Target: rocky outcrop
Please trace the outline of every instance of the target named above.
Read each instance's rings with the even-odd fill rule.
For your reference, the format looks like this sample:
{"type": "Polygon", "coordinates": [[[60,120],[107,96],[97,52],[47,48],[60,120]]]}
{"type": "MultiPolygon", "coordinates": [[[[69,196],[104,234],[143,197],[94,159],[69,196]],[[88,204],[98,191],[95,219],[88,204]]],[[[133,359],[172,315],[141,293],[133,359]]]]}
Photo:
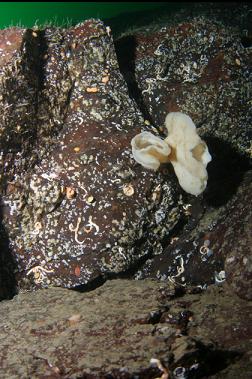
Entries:
{"type": "MultiPolygon", "coordinates": [[[[240,153],[251,157],[251,106],[250,102],[251,92],[251,44],[247,45],[244,41],[243,35],[244,31],[236,24],[232,27],[214,19],[209,19],[199,14],[194,17],[185,17],[186,21],[174,22],[157,30],[156,25],[145,30],[136,31],[132,34],[128,33],[116,41],[116,50],[121,70],[128,84],[131,95],[135,99],[147,118],[151,122],[162,131],[167,113],[180,111],[189,115],[197,126],[200,133],[207,141],[211,137],[223,144],[223,150],[227,144],[240,153]]],[[[210,148],[214,151],[214,143],[210,143],[210,148]]],[[[233,17],[230,12],[229,17],[233,17]]]]}
{"type": "MultiPolygon", "coordinates": [[[[119,71],[112,40],[108,30],[100,21],[91,20],[65,31],[45,30],[41,36],[48,46],[43,63],[43,82],[36,88],[38,100],[36,117],[32,122],[39,121],[28,154],[21,139],[29,142],[33,127],[24,123],[16,138],[21,138],[20,151],[14,154],[8,167],[4,155],[3,163],[6,185],[3,189],[2,202],[3,224],[8,232],[11,250],[16,262],[18,287],[26,288],[52,285],[70,287],[86,284],[102,276],[127,270],[145,256],[161,252],[160,243],[180,220],[182,203],[175,179],[168,180],[159,173],[145,173],[132,158],[130,141],[136,133],[143,129],[149,130],[135,103],[128,97],[127,88],[119,71]],[[20,161],[29,166],[24,175],[24,168],[19,173],[20,161]],[[28,136],[24,138],[22,128],[26,128],[28,136]]],[[[33,39],[39,38],[38,32],[31,32],[33,39]]],[[[10,150],[8,140],[1,141],[10,150]]],[[[7,102],[3,91],[3,101],[7,102]]],[[[10,104],[14,109],[17,104],[10,104]]],[[[27,51],[27,41],[24,45],[27,51]]]]}

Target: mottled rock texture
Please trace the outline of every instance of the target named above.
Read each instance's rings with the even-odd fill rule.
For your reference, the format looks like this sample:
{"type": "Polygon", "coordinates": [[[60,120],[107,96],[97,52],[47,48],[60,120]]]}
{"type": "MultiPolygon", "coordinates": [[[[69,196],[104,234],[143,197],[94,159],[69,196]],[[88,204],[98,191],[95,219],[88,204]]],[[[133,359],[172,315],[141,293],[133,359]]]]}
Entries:
{"type": "Polygon", "coordinates": [[[0,299],[15,298],[0,302],[0,378],[8,378],[163,379],[229,379],[248,378],[252,376],[251,335],[251,285],[252,279],[251,246],[251,73],[251,12],[248,5],[231,4],[229,9],[224,3],[219,7],[210,4],[201,15],[203,5],[197,3],[187,15],[185,10],[168,20],[134,32],[127,32],[115,42],[109,29],[99,20],[90,20],[69,29],[56,28],[30,29],[11,28],[0,32],[0,179],[1,201],[0,224],[0,299]],[[206,191],[198,198],[185,193],[179,186],[171,165],[165,164],[155,173],[143,168],[133,160],[130,144],[131,138],[144,129],[164,138],[163,122],[168,111],[181,111],[190,115],[207,143],[213,159],[208,167],[209,179],[206,191]],[[42,288],[40,287],[75,287],[79,292],[64,288],[42,288]]]}
{"type": "Polygon", "coordinates": [[[171,111],[181,111],[189,114],[199,127],[199,131],[209,144],[214,156],[218,144],[224,150],[228,147],[233,148],[238,152],[251,157],[251,56],[251,26],[247,25],[250,19],[249,12],[246,7],[240,7],[233,4],[226,7],[223,17],[228,19],[227,25],[220,21],[220,14],[221,10],[214,7],[211,11],[211,18],[203,17],[195,9],[198,5],[191,12],[195,17],[184,14],[159,29],[155,25],[130,34],[126,34],[115,42],[121,69],[128,83],[131,94],[136,100],[143,111],[156,127],[162,128],[166,114],[171,111]],[[124,50],[128,50],[129,59],[125,58],[124,50]],[[234,21],[230,27],[230,20],[234,21]]]}
{"type": "MultiPolygon", "coordinates": [[[[173,174],[170,181],[159,173],[145,172],[132,158],[130,142],[134,135],[142,130],[152,129],[144,124],[144,119],[133,100],[129,98],[126,85],[119,69],[110,33],[100,21],[90,20],[78,26],[65,30],[51,29],[40,32],[30,32],[30,41],[23,39],[19,53],[23,59],[31,43],[35,44],[39,38],[44,39],[43,56],[38,56],[42,71],[36,76],[36,70],[29,72],[35,83],[36,116],[29,116],[36,128],[26,120],[24,109],[20,117],[23,126],[15,131],[19,144],[10,161],[6,162],[8,153],[2,156],[3,173],[2,200],[3,225],[7,229],[12,253],[16,259],[18,287],[55,285],[69,287],[85,284],[110,273],[117,273],[129,269],[145,255],[162,253],[161,241],[174,227],[180,219],[182,200],[173,174]],[[29,143],[29,151],[25,149],[25,142],[29,143]],[[23,128],[28,133],[25,137],[23,128]]],[[[15,111],[20,107],[7,99],[5,86],[3,86],[3,103],[13,109],[8,114],[16,126],[17,118],[15,111]]],[[[9,123],[3,124],[4,134],[9,137],[9,123]]],[[[8,152],[11,148],[9,140],[2,138],[8,152]]],[[[19,80],[21,73],[17,72],[15,77],[19,80]]],[[[27,83],[25,89],[30,93],[30,87],[27,83]]],[[[20,68],[27,67],[24,61],[20,68]]]]}
{"type": "MultiPolygon", "coordinates": [[[[174,257],[170,266],[167,261],[164,276],[158,268],[157,277],[175,277],[188,261],[195,267],[194,259],[189,259],[202,244],[188,239],[183,246],[186,256],[173,246],[163,255],[164,249],[176,240],[177,232],[194,227],[206,211],[212,213],[211,206],[226,204],[231,199],[249,166],[251,126],[250,85],[251,73],[250,60],[251,50],[243,45],[238,31],[219,22],[197,17],[178,25],[163,27],[158,31],[149,30],[119,39],[114,45],[110,31],[100,20],[90,20],[69,29],[48,28],[44,30],[9,29],[3,32],[2,40],[8,48],[2,58],[1,135],[2,198],[3,240],[8,240],[9,246],[3,257],[14,257],[17,284],[19,288],[44,287],[52,285],[70,287],[87,284],[102,277],[131,270],[141,262],[156,255],[174,257]],[[157,173],[142,168],[132,158],[130,142],[133,136],[146,129],[162,136],[164,116],[169,112],[178,110],[189,114],[199,127],[199,132],[208,144],[213,160],[209,166],[209,183],[202,200],[187,195],[181,189],[170,165],[163,165],[157,173]],[[131,54],[134,48],[134,55],[127,55],[128,47],[131,54]]],[[[195,261],[203,267],[198,273],[208,273],[199,277],[193,268],[188,281],[200,284],[212,282],[216,274],[223,269],[224,256],[218,253],[209,259],[215,261],[215,265],[205,265],[206,254],[195,261]]],[[[182,277],[184,283],[189,278],[182,277]]]]}
{"type": "Polygon", "coordinates": [[[204,209],[199,207],[196,201],[187,208],[189,222],[183,227],[183,231],[177,229],[177,234],[172,239],[168,241],[163,254],[147,260],[137,273],[135,274],[135,278],[142,278],[154,277],[163,280],[170,280],[184,286],[189,285],[200,285],[204,287],[212,283],[219,283],[220,279],[219,274],[224,270],[228,282],[236,293],[243,298],[251,299],[251,283],[252,279],[251,268],[251,209],[247,207],[251,202],[251,173],[247,173],[240,185],[237,194],[227,204],[217,208],[204,209]]]}
{"type": "Polygon", "coordinates": [[[246,205],[251,203],[251,175],[244,176],[251,167],[252,114],[251,109],[252,80],[251,58],[251,31],[250,18],[247,6],[229,5],[221,18],[223,4],[216,12],[207,8],[203,17],[193,6],[190,16],[184,11],[158,29],[156,25],[126,33],[115,42],[120,67],[128,85],[130,94],[136,101],[145,116],[161,133],[165,133],[164,122],[168,112],[179,111],[190,115],[196,124],[199,134],[207,143],[213,160],[208,166],[209,179],[207,188],[200,200],[188,196],[188,203],[183,205],[184,217],[163,245],[164,252],[161,256],[150,257],[136,273],[135,278],[155,277],[164,280],[168,279],[184,285],[192,283],[204,286],[219,280],[219,273],[224,274],[224,266],[228,269],[227,274],[241,296],[250,296],[251,270],[250,256],[251,250],[248,231],[251,226],[251,209],[246,205]],[[228,253],[230,257],[223,265],[228,253]]]}
{"type": "Polygon", "coordinates": [[[251,307],[243,300],[232,296],[221,288],[210,288],[204,293],[179,293],[171,286],[148,280],[143,281],[113,280],[88,293],[82,293],[60,288],[39,290],[32,293],[20,294],[10,301],[3,301],[0,305],[1,318],[0,339],[1,343],[0,362],[0,378],[72,378],[156,378],[164,374],[156,365],[149,362],[153,358],[160,360],[172,379],[180,378],[175,373],[183,369],[185,377],[202,378],[232,378],[225,375],[225,370],[231,363],[238,379],[246,367],[247,375],[252,371],[251,363],[245,362],[251,359],[251,341],[249,337],[251,333],[251,307]]]}
{"type": "Polygon", "coordinates": [[[200,132],[205,139],[210,136],[217,138],[219,142],[229,143],[233,147],[243,154],[251,155],[251,99],[251,49],[243,45],[241,33],[238,28],[224,26],[222,23],[198,16],[188,21],[179,23],[178,25],[163,27],[158,31],[145,31],[122,37],[116,44],[121,69],[131,89],[132,94],[151,121],[158,127],[162,127],[166,116],[168,112],[179,111],[190,115],[198,127],[200,132]],[[124,54],[124,50],[129,50],[134,60],[133,62],[124,54]]]}

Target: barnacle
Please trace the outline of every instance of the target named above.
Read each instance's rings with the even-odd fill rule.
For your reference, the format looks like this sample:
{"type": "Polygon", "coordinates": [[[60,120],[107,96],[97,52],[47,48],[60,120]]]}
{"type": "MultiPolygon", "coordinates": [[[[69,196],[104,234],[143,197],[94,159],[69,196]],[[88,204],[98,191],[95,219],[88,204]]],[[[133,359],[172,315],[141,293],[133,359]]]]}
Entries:
{"type": "Polygon", "coordinates": [[[46,275],[47,273],[51,273],[55,270],[50,270],[46,269],[43,267],[38,265],[34,267],[27,272],[27,275],[30,275],[32,273],[34,276],[34,281],[37,285],[38,284],[42,283],[47,276],[46,275]]]}
{"type": "Polygon", "coordinates": [[[134,186],[133,188],[132,184],[128,183],[129,184],[125,184],[123,187],[123,193],[127,196],[132,196],[134,193],[134,186]]]}

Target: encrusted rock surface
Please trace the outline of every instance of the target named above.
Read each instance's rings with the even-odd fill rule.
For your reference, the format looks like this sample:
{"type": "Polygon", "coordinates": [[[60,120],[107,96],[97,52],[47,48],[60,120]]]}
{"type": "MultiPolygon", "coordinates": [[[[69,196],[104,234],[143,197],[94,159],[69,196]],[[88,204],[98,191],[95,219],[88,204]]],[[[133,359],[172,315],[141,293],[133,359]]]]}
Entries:
{"type": "Polygon", "coordinates": [[[251,48],[244,43],[241,30],[237,27],[224,25],[222,22],[197,15],[173,25],[164,26],[158,31],[156,27],[126,35],[116,41],[116,48],[121,69],[128,84],[132,95],[151,122],[157,127],[163,128],[165,117],[169,112],[179,111],[188,114],[199,128],[200,132],[205,139],[210,136],[217,138],[220,143],[228,144],[241,153],[251,156],[251,139],[252,135],[251,124],[252,115],[251,110],[251,61],[252,55],[251,48]]]}
{"type": "Polygon", "coordinates": [[[212,159],[208,166],[209,179],[207,189],[199,199],[188,196],[188,200],[183,206],[184,217],[164,244],[164,252],[161,256],[150,257],[136,273],[135,278],[155,277],[164,280],[178,281],[181,285],[191,284],[206,285],[225,278],[225,267],[229,269],[227,275],[242,296],[249,296],[249,284],[251,280],[250,247],[248,231],[251,226],[251,210],[247,206],[251,201],[251,174],[244,178],[245,173],[251,168],[252,113],[251,108],[252,80],[251,53],[251,27],[247,22],[250,18],[246,5],[236,6],[232,4],[221,20],[221,10],[216,8],[216,15],[207,8],[203,17],[193,6],[190,16],[185,12],[171,20],[158,29],[156,24],[125,34],[115,42],[120,67],[129,88],[130,94],[136,101],[146,117],[161,133],[165,132],[164,121],[168,112],[180,111],[190,115],[197,126],[198,132],[207,143],[212,159]],[[240,252],[234,261],[235,243],[240,252]],[[228,253],[230,258],[224,263],[228,253]],[[237,20],[243,20],[243,24],[237,20]]]}
{"type": "MultiPolygon", "coordinates": [[[[170,181],[159,173],[145,172],[132,158],[130,141],[136,133],[148,128],[134,101],[129,98],[126,85],[118,67],[113,45],[113,41],[108,31],[100,21],[91,20],[65,31],[47,30],[43,33],[49,46],[47,51],[48,59],[44,64],[43,71],[45,76],[42,90],[37,92],[41,99],[38,110],[38,118],[45,114],[45,108],[53,109],[51,119],[46,119],[48,125],[53,124],[52,129],[44,130],[44,119],[34,139],[35,152],[30,154],[36,165],[31,166],[30,156],[24,151],[25,159],[21,159],[17,153],[7,175],[14,173],[3,190],[2,201],[3,225],[8,231],[10,246],[17,262],[17,279],[19,287],[56,285],[70,287],[86,284],[103,275],[124,271],[130,268],[144,256],[162,252],[161,241],[174,227],[180,219],[182,200],[175,178],[171,175],[170,181]],[[30,168],[25,175],[18,172],[20,160],[29,162],[30,168]],[[38,142],[47,151],[37,157],[38,142]],[[62,104],[67,94],[68,98],[67,111],[62,104]],[[56,117],[57,110],[61,118],[56,117]],[[50,146],[44,144],[45,139],[50,146]]],[[[38,38],[38,31],[35,35],[34,39],[38,38]]],[[[8,146],[8,141],[1,141],[8,146]]],[[[6,167],[5,159],[2,167],[6,167]]]]}
{"type": "MultiPolygon", "coordinates": [[[[5,45],[9,41],[6,56],[2,63],[2,156],[2,202],[3,234],[9,241],[9,249],[16,263],[16,278],[19,288],[46,287],[51,285],[72,287],[89,283],[99,278],[133,269],[141,260],[161,255],[153,260],[162,262],[167,254],[171,263],[165,262],[166,277],[177,277],[177,272],[204,242],[193,241],[184,233],[183,249],[187,258],[180,254],[181,247],[168,247],[167,241],[173,244],[179,231],[194,228],[203,216],[207,219],[213,214],[211,207],[228,203],[227,210],[245,171],[249,168],[251,117],[250,97],[251,85],[250,49],[242,45],[238,29],[226,28],[222,23],[197,16],[190,21],[120,39],[116,43],[116,55],[110,30],[97,20],[90,20],[70,29],[47,28],[43,31],[11,29],[3,34],[5,45]],[[133,136],[146,129],[160,134],[166,112],[179,110],[189,114],[199,127],[200,134],[207,141],[213,160],[209,165],[209,184],[202,198],[196,199],[184,193],[179,186],[170,165],[163,165],[157,173],[142,168],[132,158],[130,143],[133,136]],[[132,62],[125,49],[125,38],[131,49],[135,49],[135,72],[132,71],[132,62]],[[234,86],[234,96],[230,96],[230,88],[234,86]],[[220,53],[223,61],[220,66],[219,57],[220,53]],[[231,112],[236,119],[230,119],[231,112]],[[123,74],[128,84],[128,91],[123,74]]],[[[216,264],[210,269],[203,259],[196,259],[206,283],[213,281],[215,274],[223,270],[224,255],[218,253],[211,258],[216,264]]],[[[194,271],[195,259],[190,259],[192,270],[189,281],[203,285],[202,280],[194,271]]],[[[206,230],[195,229],[196,233],[206,233],[206,230]]],[[[157,276],[165,278],[158,268],[157,276]]],[[[184,285],[189,279],[183,276],[184,285]]]]}
{"type": "Polygon", "coordinates": [[[186,206],[187,216],[189,220],[183,231],[177,230],[177,234],[168,241],[163,254],[147,260],[137,273],[135,273],[135,278],[141,279],[150,277],[165,280],[169,280],[183,286],[190,285],[199,285],[205,287],[212,283],[219,283],[227,278],[228,282],[239,296],[251,300],[251,280],[252,282],[251,263],[251,209],[248,209],[248,204],[251,204],[251,171],[244,176],[237,193],[227,204],[217,208],[208,208],[207,210],[199,206],[197,200],[186,206]]]}
{"type": "Polygon", "coordinates": [[[251,340],[251,309],[246,301],[232,295],[222,288],[216,287],[209,288],[205,293],[178,293],[173,286],[153,281],[112,280],[93,291],[86,293],[81,293],[70,290],[57,288],[39,290],[33,293],[20,294],[10,301],[0,302],[1,323],[0,334],[1,347],[0,358],[0,372],[1,378],[93,378],[155,378],[169,372],[169,378],[181,378],[174,374],[182,369],[185,377],[201,378],[205,377],[218,378],[232,378],[225,375],[225,369],[229,364],[233,364],[236,374],[246,366],[248,378],[252,368],[248,361],[251,357],[251,340]],[[159,359],[164,367],[163,371],[158,369],[157,364],[151,363],[150,359],[159,359]],[[218,372],[224,370],[223,376],[218,376],[218,372]]]}
{"type": "Polygon", "coordinates": [[[167,379],[187,379],[191,378],[234,379],[252,376],[251,284],[252,280],[251,243],[251,84],[251,14],[247,5],[231,4],[228,12],[224,12],[225,3],[218,8],[211,5],[200,15],[201,5],[197,3],[189,14],[184,11],[159,25],[126,33],[115,42],[110,30],[100,20],[90,20],[69,29],[49,27],[44,30],[12,28],[0,32],[0,175],[1,204],[0,223],[0,299],[15,298],[0,302],[0,378],[4,378],[167,379]],[[144,129],[164,138],[163,122],[168,111],[181,111],[190,115],[208,146],[213,159],[208,167],[209,179],[206,191],[199,197],[188,195],[180,187],[170,164],[163,164],[157,173],[145,169],[133,160],[130,143],[132,138],[144,129]]]}

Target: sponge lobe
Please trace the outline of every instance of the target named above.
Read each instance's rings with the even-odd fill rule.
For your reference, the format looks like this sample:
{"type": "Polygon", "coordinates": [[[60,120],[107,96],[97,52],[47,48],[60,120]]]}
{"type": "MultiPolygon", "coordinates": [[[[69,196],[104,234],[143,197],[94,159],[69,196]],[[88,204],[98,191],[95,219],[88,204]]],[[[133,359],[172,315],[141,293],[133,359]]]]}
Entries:
{"type": "Polygon", "coordinates": [[[205,143],[197,133],[196,127],[192,120],[189,116],[179,112],[171,112],[166,116],[165,125],[168,131],[168,136],[165,141],[175,152],[175,159],[171,159],[176,175],[182,188],[187,192],[196,196],[197,196],[205,190],[207,183],[208,176],[206,168],[207,164],[211,161],[211,156],[205,143]]]}
{"type": "Polygon", "coordinates": [[[160,163],[164,163],[169,161],[168,157],[171,151],[171,150],[167,143],[149,132],[142,132],[134,137],[131,142],[133,158],[144,167],[150,169],[156,170],[160,167],[160,163]]]}

